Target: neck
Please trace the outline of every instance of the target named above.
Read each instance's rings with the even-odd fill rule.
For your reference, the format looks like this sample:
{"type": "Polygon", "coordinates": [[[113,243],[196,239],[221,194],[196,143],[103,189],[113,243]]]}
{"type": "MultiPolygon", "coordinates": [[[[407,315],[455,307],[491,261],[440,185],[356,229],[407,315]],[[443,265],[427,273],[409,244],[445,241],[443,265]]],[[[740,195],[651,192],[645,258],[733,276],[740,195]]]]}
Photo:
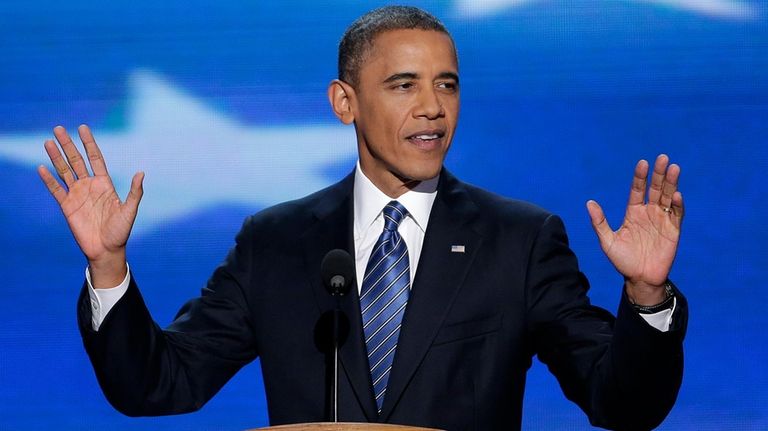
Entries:
{"type": "Polygon", "coordinates": [[[402,178],[392,173],[387,172],[387,175],[383,178],[372,175],[359,162],[358,166],[362,174],[380,191],[392,199],[397,199],[407,192],[412,191],[423,193],[432,193],[436,191],[438,182],[439,174],[433,178],[425,180],[415,180],[402,178]]]}
{"type": "Polygon", "coordinates": [[[389,197],[395,199],[416,188],[422,183],[422,181],[410,179],[402,178],[392,173],[388,172],[383,175],[371,175],[361,164],[361,170],[363,173],[378,189],[389,197]]]}

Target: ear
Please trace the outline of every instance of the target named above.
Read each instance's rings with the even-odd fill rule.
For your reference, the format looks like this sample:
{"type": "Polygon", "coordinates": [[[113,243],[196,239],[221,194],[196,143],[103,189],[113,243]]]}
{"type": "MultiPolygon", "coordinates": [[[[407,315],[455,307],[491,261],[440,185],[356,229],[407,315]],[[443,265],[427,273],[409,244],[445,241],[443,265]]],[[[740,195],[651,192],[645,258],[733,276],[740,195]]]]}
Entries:
{"type": "Polygon", "coordinates": [[[354,89],[348,84],[338,79],[334,79],[329,85],[327,92],[330,103],[335,115],[339,118],[341,122],[348,125],[353,123],[354,119],[353,105],[355,101],[355,96],[354,89]]]}

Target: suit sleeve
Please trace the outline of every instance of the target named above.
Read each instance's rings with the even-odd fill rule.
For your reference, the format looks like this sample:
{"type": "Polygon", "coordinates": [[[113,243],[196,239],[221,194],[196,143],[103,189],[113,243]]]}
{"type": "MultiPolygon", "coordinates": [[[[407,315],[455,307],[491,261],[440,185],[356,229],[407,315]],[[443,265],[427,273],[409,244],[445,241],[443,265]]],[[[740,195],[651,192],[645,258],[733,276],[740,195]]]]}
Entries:
{"type": "Polygon", "coordinates": [[[678,301],[670,331],[662,332],[648,325],[634,310],[623,293],[616,319],[607,311],[591,305],[586,294],[589,288],[588,281],[580,271],[575,257],[569,246],[562,221],[557,216],[549,216],[542,225],[532,248],[527,272],[526,283],[530,328],[539,358],[557,378],[566,397],[578,404],[594,425],[611,429],[632,430],[652,429],[661,423],[673,406],[682,380],[683,362],[682,342],[687,326],[687,302],[680,292],[676,291],[678,301]]]}
{"type": "Polygon", "coordinates": [[[218,267],[199,297],[190,301],[181,308],[172,324],[163,331],[153,320],[140,294],[133,275],[129,288],[106,317],[98,332],[92,330],[91,310],[85,285],[78,301],[78,321],[83,341],[101,387],[110,403],[119,411],[130,416],[140,416],[182,413],[197,410],[215,394],[234,373],[257,356],[255,333],[245,292],[251,281],[252,237],[247,221],[237,238],[237,242],[222,265],[218,267]]]}

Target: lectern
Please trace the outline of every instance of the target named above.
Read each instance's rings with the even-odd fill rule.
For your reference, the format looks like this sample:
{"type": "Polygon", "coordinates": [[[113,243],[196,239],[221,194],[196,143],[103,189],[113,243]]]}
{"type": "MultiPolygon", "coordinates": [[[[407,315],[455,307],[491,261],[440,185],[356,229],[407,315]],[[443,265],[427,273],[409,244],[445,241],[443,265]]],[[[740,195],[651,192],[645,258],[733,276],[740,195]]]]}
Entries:
{"type": "Polygon", "coordinates": [[[322,423],[310,423],[286,425],[277,426],[254,429],[247,431],[254,431],[258,430],[269,431],[442,431],[431,428],[426,428],[398,425],[371,423],[340,423],[324,422],[322,423]]]}

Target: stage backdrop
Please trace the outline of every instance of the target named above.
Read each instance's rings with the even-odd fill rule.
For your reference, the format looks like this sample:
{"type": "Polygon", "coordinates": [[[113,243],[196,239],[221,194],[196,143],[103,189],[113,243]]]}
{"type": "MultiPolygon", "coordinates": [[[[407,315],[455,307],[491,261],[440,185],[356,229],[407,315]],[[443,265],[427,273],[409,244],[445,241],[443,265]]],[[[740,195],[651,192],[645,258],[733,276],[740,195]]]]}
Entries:
{"type": "MultiPolygon", "coordinates": [[[[233,430],[268,424],[258,362],[246,367],[200,413],[164,418],[127,418],[112,410],[100,392],[77,333],[74,308],[86,265],[55,203],[37,177],[34,167],[47,161],[42,145],[54,125],[91,124],[122,195],[134,171],[146,170],[145,197],[129,247],[129,261],[155,319],[165,326],[185,300],[195,295],[231,245],[244,216],[270,205],[304,195],[337,180],[354,168],[354,131],[337,123],[326,102],[325,85],[336,76],[336,46],[345,26],[378,2],[336,1],[161,2],[154,0],[122,2],[40,0],[0,2],[0,277],[2,284],[0,339],[0,429],[46,429],[110,430],[133,429],[233,430]]],[[[446,164],[458,177],[507,196],[529,200],[563,216],[584,271],[591,278],[593,302],[615,311],[622,282],[598,248],[584,205],[589,198],[602,202],[614,227],[620,224],[634,163],[666,151],[682,168],[681,187],[687,206],[682,242],[672,276],[689,298],[691,310],[684,381],[678,402],[661,430],[768,430],[767,336],[768,276],[766,171],[768,167],[768,9],[756,0],[494,1],[455,0],[415,2],[438,15],[453,32],[461,60],[462,108],[458,131],[446,164]]],[[[591,430],[583,414],[562,395],[554,378],[537,361],[529,374],[525,403],[524,430],[591,430]]]]}

